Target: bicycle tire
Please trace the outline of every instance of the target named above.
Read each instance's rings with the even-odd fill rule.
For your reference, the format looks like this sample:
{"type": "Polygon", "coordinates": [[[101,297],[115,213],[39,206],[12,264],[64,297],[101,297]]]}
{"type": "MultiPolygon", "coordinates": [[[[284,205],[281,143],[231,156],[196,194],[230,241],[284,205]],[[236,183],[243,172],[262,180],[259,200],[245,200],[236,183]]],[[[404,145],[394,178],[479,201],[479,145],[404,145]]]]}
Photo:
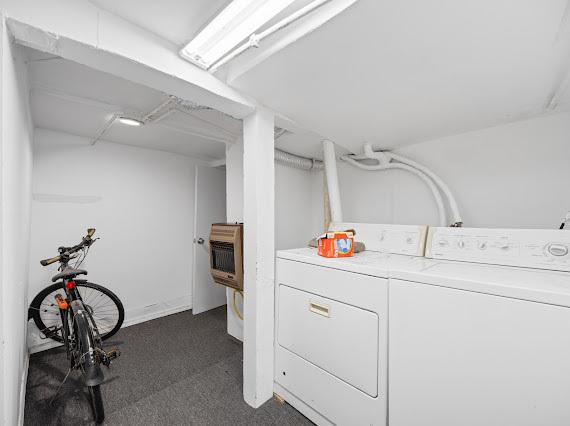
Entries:
{"type": "MultiPolygon", "coordinates": [[[[59,309],[53,298],[49,300],[51,294],[58,292],[64,292],[63,283],[58,282],[45,288],[37,294],[29,306],[28,317],[32,319],[40,331],[48,329],[48,327],[42,318],[42,314],[51,311],[54,317],[54,321],[61,323],[60,318],[59,309]]],[[[101,339],[105,340],[113,336],[122,326],[124,319],[124,308],[122,303],[115,293],[103,286],[83,280],[75,280],[76,285],[79,289],[80,295],[82,292],[82,288],[87,288],[105,295],[113,302],[117,310],[117,318],[115,323],[109,325],[107,330],[100,334],[101,339]]],[[[63,343],[63,340],[59,334],[50,334],[49,337],[58,342],[63,343]]],[[[95,312],[94,318],[96,323],[99,321],[95,312]]],[[[83,302],[88,305],[87,301],[83,302]]]]}
{"type": "Polygon", "coordinates": [[[101,392],[100,385],[94,386],[88,386],[91,402],[92,409],[93,411],[93,415],[95,423],[99,424],[103,422],[105,417],[103,401],[101,392]]]}
{"type": "Polygon", "coordinates": [[[77,311],[74,316],[74,329],[75,329],[78,353],[80,356],[79,362],[85,383],[88,388],[94,421],[97,423],[102,423],[104,419],[104,407],[100,388],[100,384],[104,379],[96,352],[97,348],[90,323],[86,315],[81,311],[85,308],[81,302],[72,302],[72,309],[77,311]]]}

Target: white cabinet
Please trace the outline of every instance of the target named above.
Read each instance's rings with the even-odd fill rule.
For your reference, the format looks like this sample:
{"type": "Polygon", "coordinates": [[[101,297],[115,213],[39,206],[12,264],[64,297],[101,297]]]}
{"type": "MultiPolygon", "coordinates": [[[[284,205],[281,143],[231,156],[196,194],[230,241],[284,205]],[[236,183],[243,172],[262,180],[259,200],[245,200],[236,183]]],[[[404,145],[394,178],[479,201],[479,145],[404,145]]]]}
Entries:
{"type": "Polygon", "coordinates": [[[483,426],[570,426],[570,309],[557,306],[392,279],[389,285],[389,402],[390,426],[483,426]]]}
{"type": "Polygon", "coordinates": [[[387,279],[277,258],[275,372],[276,392],[280,394],[291,404],[318,424],[359,425],[386,425],[387,349],[387,279]]]}

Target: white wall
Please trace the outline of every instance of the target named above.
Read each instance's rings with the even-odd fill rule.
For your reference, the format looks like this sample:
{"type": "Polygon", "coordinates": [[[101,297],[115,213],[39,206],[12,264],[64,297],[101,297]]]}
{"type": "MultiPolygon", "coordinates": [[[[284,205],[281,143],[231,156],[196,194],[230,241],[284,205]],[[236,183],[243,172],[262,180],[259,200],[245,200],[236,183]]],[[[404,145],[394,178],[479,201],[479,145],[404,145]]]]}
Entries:
{"type": "Polygon", "coordinates": [[[26,335],[28,267],[30,232],[30,204],[31,198],[33,126],[31,122],[28,102],[29,96],[26,68],[22,56],[16,47],[10,43],[2,16],[0,16],[1,62],[1,76],[0,167],[0,215],[1,219],[0,285],[0,424],[15,425],[22,421],[28,355],[26,345],[26,335]]]}
{"type": "Polygon", "coordinates": [[[83,266],[89,271],[88,280],[107,286],[118,294],[125,307],[127,324],[190,308],[193,249],[194,197],[194,161],[188,157],[164,152],[99,141],[94,147],[84,138],[37,128],[35,139],[33,193],[30,298],[51,281],[50,277],[56,273],[56,265],[41,267],[39,259],[57,255],[57,246],[77,244],[90,226],[97,228],[96,236],[101,238],[92,248],[83,266]]]}
{"type": "MultiPolygon", "coordinates": [[[[554,228],[558,226],[561,218],[570,208],[570,113],[560,113],[425,142],[396,151],[430,167],[446,181],[455,195],[464,219],[465,226],[480,227],[554,228]]],[[[339,161],[339,176],[344,217],[346,221],[437,225],[437,211],[430,192],[421,181],[404,171],[370,172],[360,170],[339,161]]]]}
{"type": "Polygon", "coordinates": [[[292,168],[276,163],[275,168],[275,217],[276,250],[305,247],[310,239],[323,232],[324,222],[322,189],[324,172],[311,172],[292,168]]]}

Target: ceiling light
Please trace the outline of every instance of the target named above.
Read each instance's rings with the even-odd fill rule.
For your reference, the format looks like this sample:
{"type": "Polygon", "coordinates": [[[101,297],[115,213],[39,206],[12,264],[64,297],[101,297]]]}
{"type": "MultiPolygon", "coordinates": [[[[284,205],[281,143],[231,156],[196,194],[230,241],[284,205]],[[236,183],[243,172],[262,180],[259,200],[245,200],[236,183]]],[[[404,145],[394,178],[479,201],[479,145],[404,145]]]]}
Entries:
{"type": "Polygon", "coordinates": [[[257,30],[276,16],[296,0],[234,0],[221,12],[191,41],[179,52],[181,56],[202,68],[207,69],[231,51],[242,42],[252,35],[257,30]]]}
{"type": "Polygon", "coordinates": [[[136,119],[125,117],[121,117],[117,119],[120,123],[131,126],[136,126],[134,127],[140,126],[144,124],[142,121],[136,119]]]}

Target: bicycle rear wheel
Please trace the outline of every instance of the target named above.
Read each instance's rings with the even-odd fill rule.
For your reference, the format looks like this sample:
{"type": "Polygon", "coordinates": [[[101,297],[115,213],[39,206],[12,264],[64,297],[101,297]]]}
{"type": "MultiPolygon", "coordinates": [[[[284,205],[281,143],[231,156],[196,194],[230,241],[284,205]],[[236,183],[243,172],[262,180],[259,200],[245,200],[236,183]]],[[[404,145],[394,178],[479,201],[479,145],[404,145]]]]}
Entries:
{"type": "MultiPolygon", "coordinates": [[[[78,289],[84,304],[96,323],[99,334],[104,341],[114,335],[121,327],[124,320],[124,309],[122,304],[118,297],[110,290],[100,285],[88,282],[84,280],[75,280],[78,289]]],[[[63,283],[59,282],[47,287],[37,294],[30,305],[28,317],[33,319],[40,332],[51,327],[58,327],[62,324],[58,306],[55,300],[55,295],[59,293],[64,293],[63,283]]],[[[58,342],[63,342],[62,337],[58,334],[49,333],[49,337],[58,342]]]]}

